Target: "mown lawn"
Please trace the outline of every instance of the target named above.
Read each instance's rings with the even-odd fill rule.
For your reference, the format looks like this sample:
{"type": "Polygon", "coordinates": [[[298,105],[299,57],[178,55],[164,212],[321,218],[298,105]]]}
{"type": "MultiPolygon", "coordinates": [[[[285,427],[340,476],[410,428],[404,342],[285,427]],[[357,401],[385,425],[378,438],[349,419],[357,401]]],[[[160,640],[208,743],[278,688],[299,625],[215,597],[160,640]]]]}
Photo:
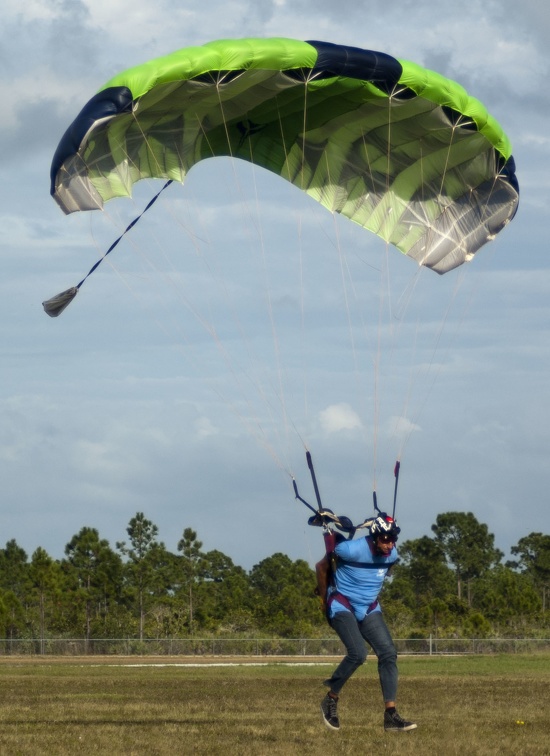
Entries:
{"type": "Polygon", "coordinates": [[[201,659],[211,663],[237,662],[231,666],[194,665],[195,659],[168,658],[0,658],[0,754],[219,754],[224,756],[269,754],[354,754],[384,752],[395,754],[515,754],[550,754],[550,658],[549,654],[499,656],[400,658],[400,712],[418,722],[418,730],[409,733],[385,734],[382,727],[382,709],[375,660],[369,660],[344,689],[339,709],[342,726],[339,732],[331,731],[322,723],[318,705],[325,692],[322,683],[332,667],[302,658],[303,666],[287,666],[272,658],[250,659],[255,664],[238,664],[244,659],[201,659]]]}

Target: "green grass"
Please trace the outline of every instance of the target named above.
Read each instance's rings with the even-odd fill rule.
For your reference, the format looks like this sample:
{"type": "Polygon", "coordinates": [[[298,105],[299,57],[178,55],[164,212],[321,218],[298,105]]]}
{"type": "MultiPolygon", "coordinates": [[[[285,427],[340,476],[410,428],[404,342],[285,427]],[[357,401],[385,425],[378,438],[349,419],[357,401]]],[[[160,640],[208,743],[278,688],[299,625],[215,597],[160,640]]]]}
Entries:
{"type": "Polygon", "coordinates": [[[340,732],[329,731],[320,720],[319,703],[326,690],[321,683],[330,673],[331,665],[283,666],[274,659],[250,660],[270,663],[265,666],[180,666],[191,659],[104,658],[100,659],[0,658],[0,754],[212,754],[225,756],[271,754],[352,754],[384,752],[395,754],[477,754],[521,755],[550,754],[550,655],[401,658],[399,708],[403,715],[418,721],[418,731],[386,735],[382,728],[382,707],[375,660],[370,659],[345,687],[338,706],[342,725],[340,732]],[[172,666],[154,666],[150,663],[172,663],[172,666]]]}

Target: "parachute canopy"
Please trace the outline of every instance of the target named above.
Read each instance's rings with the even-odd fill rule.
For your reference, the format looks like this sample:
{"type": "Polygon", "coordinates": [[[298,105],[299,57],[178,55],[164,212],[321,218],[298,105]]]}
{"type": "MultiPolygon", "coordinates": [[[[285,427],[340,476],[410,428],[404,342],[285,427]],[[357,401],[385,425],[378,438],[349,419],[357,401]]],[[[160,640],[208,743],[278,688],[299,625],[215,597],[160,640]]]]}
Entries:
{"type": "Polygon", "coordinates": [[[458,84],[420,66],[382,53],[323,42],[306,42],[279,38],[224,40],[184,49],[123,72],[111,80],[88,102],[62,138],[52,162],[51,193],[64,212],[98,209],[110,198],[131,195],[134,182],[151,177],[183,182],[188,171],[203,158],[232,155],[266,168],[306,192],[331,211],[340,213],[381,237],[421,264],[443,273],[467,261],[512,219],[518,206],[519,192],[509,140],[493,117],[458,84]]]}

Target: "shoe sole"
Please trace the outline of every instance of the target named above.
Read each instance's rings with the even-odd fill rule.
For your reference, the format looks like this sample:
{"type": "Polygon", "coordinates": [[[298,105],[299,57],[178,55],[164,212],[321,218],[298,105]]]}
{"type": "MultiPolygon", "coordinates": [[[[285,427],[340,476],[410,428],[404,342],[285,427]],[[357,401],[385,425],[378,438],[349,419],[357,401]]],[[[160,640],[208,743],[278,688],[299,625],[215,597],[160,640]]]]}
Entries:
{"type": "Polygon", "coordinates": [[[417,725],[415,724],[410,724],[409,726],[403,727],[388,728],[386,727],[383,729],[387,732],[402,732],[411,731],[417,729],[417,725]]]}

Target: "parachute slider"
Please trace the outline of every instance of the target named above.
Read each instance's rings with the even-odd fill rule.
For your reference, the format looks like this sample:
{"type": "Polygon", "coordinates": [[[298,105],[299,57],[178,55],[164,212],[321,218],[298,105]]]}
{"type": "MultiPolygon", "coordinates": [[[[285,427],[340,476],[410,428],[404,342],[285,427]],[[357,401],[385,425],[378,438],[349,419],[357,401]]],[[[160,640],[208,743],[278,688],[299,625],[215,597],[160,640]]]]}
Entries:
{"type": "Polygon", "coordinates": [[[74,286],[43,302],[42,303],[45,313],[51,317],[56,317],[61,314],[64,310],[72,301],[76,296],[78,292],[78,287],[74,286]]]}

